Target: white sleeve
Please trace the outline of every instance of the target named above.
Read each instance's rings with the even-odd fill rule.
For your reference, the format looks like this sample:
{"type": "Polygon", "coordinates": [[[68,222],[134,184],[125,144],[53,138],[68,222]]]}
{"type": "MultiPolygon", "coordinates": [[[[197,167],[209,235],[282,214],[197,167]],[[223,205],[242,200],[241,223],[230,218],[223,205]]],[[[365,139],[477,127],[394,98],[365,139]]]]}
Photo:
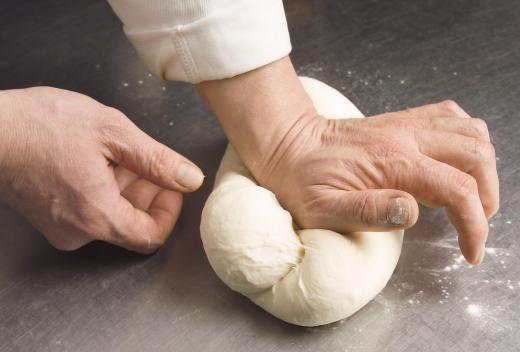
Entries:
{"type": "Polygon", "coordinates": [[[232,77],[270,63],[287,55],[291,50],[291,46],[282,0],[107,0],[124,24],[124,31],[143,61],[154,74],[166,80],[175,80],[196,83],[206,80],[212,80],[232,77]]]}

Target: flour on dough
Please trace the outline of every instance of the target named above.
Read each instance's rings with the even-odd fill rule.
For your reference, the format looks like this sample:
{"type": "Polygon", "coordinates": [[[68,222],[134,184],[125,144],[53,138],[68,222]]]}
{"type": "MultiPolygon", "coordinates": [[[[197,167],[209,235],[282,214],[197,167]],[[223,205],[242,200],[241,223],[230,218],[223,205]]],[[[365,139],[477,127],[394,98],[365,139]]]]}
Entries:
{"type": "MultiPolygon", "coordinates": [[[[216,177],[215,187],[204,207],[200,230],[205,251],[211,265],[218,277],[232,289],[242,294],[271,314],[289,323],[304,326],[315,326],[331,323],[350,316],[370,301],[384,288],[396,265],[401,251],[403,231],[380,233],[363,232],[344,235],[323,229],[295,230],[289,213],[281,207],[273,193],[257,184],[232,147],[228,146],[216,177]]],[[[301,81],[319,113],[328,118],[364,117],[359,110],[339,92],[319,81],[302,76],[301,81]]]]}

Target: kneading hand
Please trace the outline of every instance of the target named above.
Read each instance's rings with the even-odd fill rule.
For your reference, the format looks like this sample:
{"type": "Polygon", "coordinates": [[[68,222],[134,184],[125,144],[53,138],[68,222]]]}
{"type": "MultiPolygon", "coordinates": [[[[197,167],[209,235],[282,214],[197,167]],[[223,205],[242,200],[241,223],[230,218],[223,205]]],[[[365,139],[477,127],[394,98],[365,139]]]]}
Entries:
{"type": "Polygon", "coordinates": [[[76,249],[94,240],[103,240],[140,253],[151,253],[165,241],[177,220],[182,204],[182,195],[178,192],[189,192],[198,189],[203,180],[203,174],[193,163],[148,136],[140,130],[122,113],[81,94],[52,88],[43,87],[0,92],[0,119],[2,126],[0,133],[0,198],[27,217],[56,248],[67,250],[76,249]]]}
{"type": "Polygon", "coordinates": [[[230,79],[200,83],[197,87],[217,116],[233,146],[258,182],[274,192],[280,202],[292,215],[300,227],[330,229],[341,233],[408,228],[416,222],[418,214],[417,201],[429,207],[446,207],[449,218],[458,231],[461,251],[470,263],[480,263],[485,253],[484,248],[488,230],[487,219],[498,210],[498,181],[494,153],[485,122],[480,119],[471,118],[458,105],[451,101],[361,119],[329,120],[317,115],[294,70],[289,58],[286,57],[261,68],[230,79]]]}
{"type": "Polygon", "coordinates": [[[416,222],[418,215],[417,201],[429,207],[445,207],[449,218],[459,233],[459,244],[463,254],[471,263],[479,263],[484,255],[484,246],[488,232],[487,220],[498,210],[498,181],[494,152],[485,123],[482,119],[471,118],[452,101],[439,103],[363,119],[329,120],[314,114],[303,115],[288,132],[273,153],[263,163],[255,165],[252,171],[259,182],[275,192],[282,205],[290,211],[299,225],[305,228],[325,228],[344,233],[369,229],[377,231],[395,228],[408,228],[416,222]]]}

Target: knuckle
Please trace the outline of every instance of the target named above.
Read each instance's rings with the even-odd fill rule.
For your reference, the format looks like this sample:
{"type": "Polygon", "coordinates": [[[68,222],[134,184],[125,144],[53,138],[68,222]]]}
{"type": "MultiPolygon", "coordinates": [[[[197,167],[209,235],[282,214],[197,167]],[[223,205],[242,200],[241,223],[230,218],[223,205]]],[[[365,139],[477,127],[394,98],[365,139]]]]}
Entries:
{"type": "Polygon", "coordinates": [[[487,123],[483,119],[479,118],[472,118],[470,120],[473,126],[482,137],[488,138],[488,134],[489,135],[487,123]]]}
{"type": "Polygon", "coordinates": [[[486,121],[481,118],[475,117],[470,120],[476,128],[477,128],[484,131],[488,131],[488,129],[486,121]]]}
{"type": "Polygon", "coordinates": [[[150,176],[154,178],[163,178],[165,174],[175,179],[178,161],[177,158],[172,157],[171,151],[164,147],[158,147],[152,152],[148,162],[148,171],[150,176]]]}
{"type": "Polygon", "coordinates": [[[459,194],[463,196],[464,197],[468,194],[478,195],[478,187],[477,182],[475,178],[468,174],[460,174],[455,178],[454,182],[457,190],[458,189],[459,190],[459,194]]]}
{"type": "Polygon", "coordinates": [[[376,223],[378,218],[377,211],[377,207],[375,194],[369,193],[357,198],[359,199],[352,205],[354,205],[353,209],[355,218],[360,220],[363,225],[371,225],[376,223]]]}
{"type": "Polygon", "coordinates": [[[59,95],[51,94],[49,99],[46,100],[42,106],[44,111],[51,117],[61,116],[69,114],[68,100],[62,98],[64,97],[59,95]]]}
{"type": "Polygon", "coordinates": [[[105,112],[104,116],[105,115],[110,119],[112,119],[116,121],[125,120],[127,119],[126,115],[123,112],[116,108],[108,106],[103,106],[105,112]]]}
{"type": "Polygon", "coordinates": [[[98,112],[99,116],[103,116],[99,120],[101,129],[105,129],[108,131],[122,131],[126,125],[128,119],[124,113],[117,109],[109,106],[101,106],[98,112]]]}
{"type": "MultiPolygon", "coordinates": [[[[40,105],[51,117],[72,115],[75,116],[79,114],[87,117],[92,110],[95,110],[99,103],[93,99],[82,94],[76,92],[49,87],[45,87],[43,88],[34,88],[43,90],[42,94],[47,98],[41,101],[40,105]]],[[[91,119],[80,119],[79,123],[84,124],[88,124],[91,119]]]]}
{"type": "Polygon", "coordinates": [[[126,130],[126,123],[128,119],[124,113],[117,109],[112,107],[104,106],[100,114],[105,117],[101,121],[100,129],[114,134],[115,135],[111,135],[115,137],[122,133],[126,130]]]}
{"type": "Polygon", "coordinates": [[[453,100],[449,99],[441,102],[439,104],[441,107],[451,112],[458,112],[462,109],[461,108],[458,103],[457,103],[453,100]]]}
{"type": "Polygon", "coordinates": [[[494,147],[491,143],[482,141],[477,139],[475,139],[475,145],[474,150],[473,152],[478,155],[478,158],[485,162],[487,162],[491,160],[494,160],[495,156],[495,151],[494,147]]]}

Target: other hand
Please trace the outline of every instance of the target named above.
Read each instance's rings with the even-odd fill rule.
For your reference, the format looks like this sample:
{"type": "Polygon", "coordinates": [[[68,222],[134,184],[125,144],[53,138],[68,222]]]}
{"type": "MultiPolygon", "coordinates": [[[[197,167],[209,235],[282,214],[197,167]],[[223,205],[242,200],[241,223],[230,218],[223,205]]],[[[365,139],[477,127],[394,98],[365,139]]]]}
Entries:
{"type": "Polygon", "coordinates": [[[2,123],[0,134],[0,198],[27,217],[43,234],[54,247],[64,250],[74,250],[94,240],[106,241],[140,253],[151,253],[164,243],[174,226],[182,205],[182,192],[190,192],[199,188],[203,180],[203,175],[199,168],[187,159],[149,137],[136,126],[120,111],[103,105],[84,95],[68,91],[46,87],[0,92],[0,119],[2,123]]]}

